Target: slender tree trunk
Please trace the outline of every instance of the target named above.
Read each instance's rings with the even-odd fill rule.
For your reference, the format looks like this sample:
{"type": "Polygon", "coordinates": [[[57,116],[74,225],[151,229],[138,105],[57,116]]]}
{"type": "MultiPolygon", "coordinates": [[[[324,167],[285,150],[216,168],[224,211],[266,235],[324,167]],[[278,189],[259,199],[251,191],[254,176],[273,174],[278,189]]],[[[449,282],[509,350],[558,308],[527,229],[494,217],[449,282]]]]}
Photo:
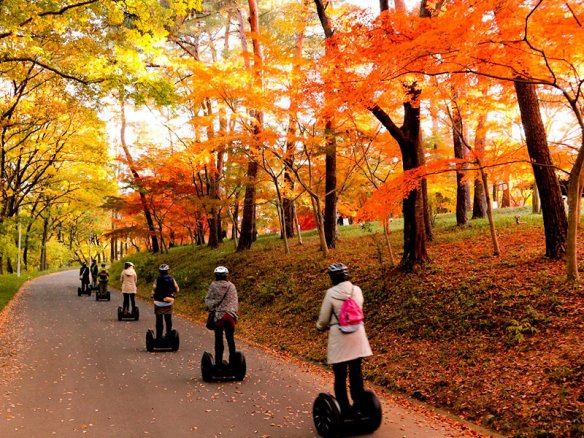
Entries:
{"type": "Polygon", "coordinates": [[[159,244],[157,239],[155,226],[146,198],[145,192],[141,182],[141,178],[134,165],[133,159],[126,142],[125,136],[126,128],[125,103],[123,98],[120,98],[121,112],[121,117],[120,140],[123,149],[136,185],[138,189],[144,214],[150,235],[150,237],[152,248],[152,252],[156,253],[160,252],[159,244]]]}
{"type": "Polygon", "coordinates": [[[479,162],[479,166],[481,174],[481,178],[483,183],[483,187],[486,199],[487,212],[487,216],[489,221],[490,231],[492,240],[493,248],[493,256],[500,256],[500,248],[496,231],[495,226],[491,203],[489,196],[488,184],[487,175],[479,162]]]}
{"type": "Polygon", "coordinates": [[[542,119],[535,85],[517,81],[515,85],[528,151],[532,164],[533,171],[540,197],[546,243],[546,256],[555,259],[562,258],[566,251],[566,242],[568,230],[568,224],[560,187],[555,171],[549,150],[545,129],[542,119]]]}
{"type": "Polygon", "coordinates": [[[390,240],[390,218],[388,217],[383,220],[384,235],[387,247],[389,252],[390,258],[391,267],[394,267],[396,264],[394,255],[390,240]]]}
{"type": "Polygon", "coordinates": [[[533,184],[532,195],[532,213],[536,214],[540,214],[541,212],[541,206],[539,194],[539,191],[536,183],[533,184]]]}
{"type": "Polygon", "coordinates": [[[581,127],[581,146],[579,150],[574,164],[570,173],[568,184],[568,228],[566,244],[566,263],[567,277],[568,281],[575,282],[579,281],[577,245],[578,231],[580,219],[580,211],[582,191],[583,185],[582,181],[584,164],[584,122],[576,108],[575,112],[579,120],[581,127]]]}
{"type": "MultiPolygon", "coordinates": [[[[472,219],[476,219],[485,218],[487,214],[487,203],[486,199],[488,194],[486,191],[480,174],[474,178],[474,195],[472,219]]],[[[485,148],[486,142],[486,127],[487,115],[485,113],[479,115],[475,138],[475,147],[474,147],[476,155],[481,156],[485,148]]]]}

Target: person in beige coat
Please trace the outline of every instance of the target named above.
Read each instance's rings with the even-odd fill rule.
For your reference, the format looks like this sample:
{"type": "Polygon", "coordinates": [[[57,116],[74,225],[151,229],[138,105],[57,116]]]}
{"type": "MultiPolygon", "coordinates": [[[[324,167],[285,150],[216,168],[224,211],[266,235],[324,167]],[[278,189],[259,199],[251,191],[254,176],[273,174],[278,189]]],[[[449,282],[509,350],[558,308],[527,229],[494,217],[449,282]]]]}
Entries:
{"type": "Polygon", "coordinates": [[[124,269],[121,274],[121,290],[123,294],[123,314],[127,316],[131,300],[132,310],[132,314],[134,314],[136,309],[135,302],[135,296],[137,292],[137,275],[134,268],[134,264],[131,262],[125,262],[124,269]]]}
{"type": "Polygon", "coordinates": [[[364,299],[361,289],[350,282],[347,266],[341,263],[330,264],[328,271],[333,287],[328,289],[322,303],[316,329],[323,331],[329,329],[327,356],[327,362],[332,365],[335,379],[334,384],[335,396],[340,406],[342,415],[347,415],[354,411],[359,411],[359,404],[365,391],[363,381],[361,365],[362,358],[372,355],[364,325],[352,333],[342,333],[338,327],[339,322],[338,317],[343,301],[350,297],[362,308],[364,299]],[[349,376],[351,397],[353,401],[353,408],[349,402],[346,383],[348,370],[349,376]]]}

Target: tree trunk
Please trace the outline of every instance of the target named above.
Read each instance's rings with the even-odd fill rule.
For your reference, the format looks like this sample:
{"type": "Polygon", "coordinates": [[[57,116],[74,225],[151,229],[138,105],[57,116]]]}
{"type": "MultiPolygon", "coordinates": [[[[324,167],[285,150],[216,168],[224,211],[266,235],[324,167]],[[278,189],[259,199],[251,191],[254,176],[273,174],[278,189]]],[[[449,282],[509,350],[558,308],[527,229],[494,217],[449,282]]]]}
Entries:
{"type": "Polygon", "coordinates": [[[539,191],[536,183],[534,183],[532,191],[532,213],[536,214],[540,214],[541,212],[541,204],[539,195],[539,191]]]}
{"type": "MultiPolygon", "coordinates": [[[[488,188],[485,193],[485,187],[480,174],[474,178],[474,193],[473,206],[472,219],[476,219],[485,218],[487,215],[487,202],[488,188]]],[[[479,115],[475,138],[475,152],[477,156],[482,156],[486,143],[486,126],[487,116],[485,112],[479,115]]]]}
{"type": "Polygon", "coordinates": [[[501,208],[507,208],[511,207],[510,188],[510,183],[509,179],[506,179],[502,186],[501,208]]]}
{"type": "MultiPolygon", "coordinates": [[[[337,209],[336,174],[336,141],[333,121],[331,116],[327,116],[325,123],[326,149],[326,153],[325,164],[326,168],[325,185],[325,203],[324,224],[325,236],[328,248],[333,248],[336,246],[337,230],[337,209]]],[[[330,39],[334,34],[327,15],[326,14],[326,8],[330,3],[325,6],[321,0],[315,0],[317,11],[326,39],[330,39]]],[[[325,101],[329,100],[327,97],[325,90],[325,101]]]]}
{"type": "Polygon", "coordinates": [[[144,214],[150,235],[150,237],[152,248],[152,252],[156,253],[160,252],[160,250],[153,219],[149,208],[147,202],[144,190],[141,183],[141,178],[134,165],[133,159],[131,155],[125,139],[126,122],[124,98],[120,98],[121,110],[121,117],[120,140],[123,149],[136,185],[138,189],[144,214]]]}
{"type": "MultiPolygon", "coordinates": [[[[464,179],[465,175],[464,165],[460,165],[456,171],[457,192],[456,203],[456,220],[458,226],[463,226],[468,223],[467,206],[467,199],[468,195],[467,191],[468,187],[464,179]]],[[[466,149],[463,136],[463,127],[462,118],[458,107],[455,102],[452,109],[452,121],[453,125],[452,130],[453,135],[454,157],[462,160],[466,158],[466,149]]]]}
{"type": "Polygon", "coordinates": [[[568,224],[560,187],[553,165],[547,141],[547,137],[541,116],[538,98],[535,85],[516,81],[515,87],[521,114],[522,122],[526,138],[527,147],[540,197],[545,234],[546,246],[546,256],[555,259],[562,258],[566,251],[566,242],[568,230],[568,224]]]}
{"type": "MultiPolygon", "coordinates": [[[[256,182],[259,166],[255,159],[250,158],[247,171],[247,179],[240,236],[237,248],[238,252],[250,249],[252,244],[256,239],[255,207],[256,197],[256,182]]],[[[254,80],[256,86],[262,87],[263,56],[260,42],[259,29],[259,13],[256,0],[248,0],[250,14],[249,21],[251,29],[253,50],[254,50],[254,80]]],[[[263,113],[259,111],[254,110],[249,112],[254,120],[254,137],[259,138],[263,129],[263,113]]],[[[259,143],[255,146],[262,147],[259,143]]]]}
{"type": "Polygon", "coordinates": [[[337,184],[336,171],[336,142],[332,120],[326,120],[325,133],[327,140],[325,166],[326,170],[325,183],[325,202],[324,225],[325,236],[328,248],[335,248],[337,236],[337,195],[336,188],[337,184]]]}
{"type": "MultiPolygon", "coordinates": [[[[404,125],[399,129],[388,115],[377,105],[373,106],[370,110],[396,140],[399,144],[402,156],[403,170],[405,171],[419,167],[419,151],[421,147],[420,122],[420,111],[418,103],[420,92],[412,83],[408,93],[409,101],[404,104],[404,125]]],[[[425,264],[429,259],[426,249],[426,231],[424,215],[424,208],[422,190],[418,188],[411,191],[403,201],[404,235],[404,253],[399,267],[406,272],[414,270],[419,266],[425,264]]]]}

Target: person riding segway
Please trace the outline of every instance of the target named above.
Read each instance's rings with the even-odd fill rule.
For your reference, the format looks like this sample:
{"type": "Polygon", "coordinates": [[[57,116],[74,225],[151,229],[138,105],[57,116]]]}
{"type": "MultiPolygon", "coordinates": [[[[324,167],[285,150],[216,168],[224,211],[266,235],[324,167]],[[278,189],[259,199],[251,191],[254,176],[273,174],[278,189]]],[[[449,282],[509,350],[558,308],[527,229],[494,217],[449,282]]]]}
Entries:
{"type": "Polygon", "coordinates": [[[224,380],[243,380],[246,373],[246,363],[243,353],[236,351],[234,335],[238,316],[238,296],[234,284],[227,279],[229,272],[225,266],[217,266],[214,271],[215,280],[211,284],[205,299],[205,303],[209,311],[209,316],[207,324],[207,328],[214,331],[215,339],[215,359],[210,352],[205,352],[201,360],[201,367],[203,381],[224,380]],[[224,333],[227,341],[229,353],[229,361],[223,360],[224,347],[223,338],[224,333]]]}
{"type": "Polygon", "coordinates": [[[137,291],[137,275],[133,263],[128,261],[124,265],[124,269],[121,274],[120,280],[121,284],[121,291],[123,295],[123,305],[118,307],[118,320],[139,320],[139,310],[135,303],[135,298],[137,291]],[[132,309],[130,313],[130,301],[132,309]]]}
{"type": "Polygon", "coordinates": [[[332,364],[334,375],[334,397],[327,393],[320,393],[313,405],[313,418],[317,431],[321,436],[330,437],[346,434],[362,434],[374,432],[380,425],[382,417],[381,406],[374,393],[364,388],[361,366],[362,359],[372,355],[363,322],[363,294],[360,288],[349,281],[349,272],[347,266],[341,263],[334,263],[327,268],[332,285],[327,291],[321,307],[316,327],[320,331],[329,330],[327,354],[327,363],[332,364]],[[352,405],[349,401],[347,390],[347,371],[349,376],[352,405]]]}
{"type": "Polygon", "coordinates": [[[154,312],[156,316],[156,337],[152,330],[148,330],[146,337],[146,345],[148,351],[161,350],[166,350],[177,351],[179,347],[179,336],[177,331],[172,328],[172,312],[174,300],[180,289],[177,283],[173,277],[169,275],[169,267],[166,263],[159,266],[159,275],[153,284],[152,295],[154,303],[154,312]],[[164,324],[166,324],[166,332],[163,337],[164,324]]]}

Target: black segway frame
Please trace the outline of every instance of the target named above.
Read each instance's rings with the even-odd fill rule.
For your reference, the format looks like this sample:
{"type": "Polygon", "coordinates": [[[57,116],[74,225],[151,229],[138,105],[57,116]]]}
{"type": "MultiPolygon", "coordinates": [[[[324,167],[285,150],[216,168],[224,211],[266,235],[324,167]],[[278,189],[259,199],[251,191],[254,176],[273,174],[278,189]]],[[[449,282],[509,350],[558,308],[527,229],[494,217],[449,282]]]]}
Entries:
{"type": "Polygon", "coordinates": [[[149,329],[146,334],[146,348],[148,352],[157,352],[170,351],[174,352],[178,351],[180,343],[179,335],[177,331],[173,329],[171,332],[169,337],[164,336],[160,339],[155,339],[155,335],[153,330],[149,329]]]}
{"type": "Polygon", "coordinates": [[[91,288],[89,284],[86,290],[87,290],[86,292],[82,292],[82,288],[80,287],[78,287],[78,296],[85,294],[89,296],[91,296],[91,288]]]}
{"type": "Polygon", "coordinates": [[[128,312],[125,316],[123,313],[123,307],[119,306],[117,311],[118,321],[126,320],[124,321],[131,320],[138,321],[139,319],[139,309],[136,305],[134,312],[128,312]]]}
{"type": "Polygon", "coordinates": [[[320,436],[327,438],[355,435],[371,434],[380,427],[382,420],[382,409],[379,400],[376,396],[373,391],[366,390],[361,405],[361,412],[345,416],[341,415],[340,407],[335,397],[327,393],[320,393],[313,404],[313,420],[317,431],[320,436]]]}
{"type": "Polygon", "coordinates": [[[235,352],[233,359],[234,365],[232,366],[225,361],[224,362],[224,368],[220,370],[215,369],[215,361],[213,355],[208,352],[204,352],[201,361],[201,371],[202,377],[205,382],[222,381],[240,381],[244,380],[246,373],[246,362],[245,357],[242,352],[235,352]]]}
{"type": "Polygon", "coordinates": [[[96,298],[96,301],[104,300],[109,301],[111,300],[111,295],[109,291],[107,289],[105,293],[100,293],[98,288],[95,294],[96,298]]]}

